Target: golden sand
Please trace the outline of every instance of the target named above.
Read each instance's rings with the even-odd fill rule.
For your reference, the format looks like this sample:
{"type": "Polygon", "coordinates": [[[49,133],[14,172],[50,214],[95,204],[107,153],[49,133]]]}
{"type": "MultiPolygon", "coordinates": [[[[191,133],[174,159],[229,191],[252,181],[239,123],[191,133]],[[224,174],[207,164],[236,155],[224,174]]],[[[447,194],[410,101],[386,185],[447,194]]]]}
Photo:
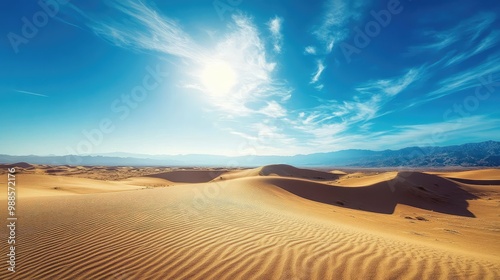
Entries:
{"type": "MultiPolygon", "coordinates": [[[[406,172],[357,173],[327,172],[300,169],[284,165],[273,165],[249,170],[171,169],[139,169],[129,168],[124,171],[117,168],[26,166],[17,176],[17,272],[13,274],[4,267],[0,272],[0,279],[310,279],[500,279],[500,169],[444,173],[406,172]],[[120,176],[112,176],[113,172],[122,172],[120,176]]],[[[1,180],[0,205],[7,205],[5,180],[1,180]]],[[[8,252],[7,242],[1,242],[0,252],[8,252]]],[[[6,213],[2,210],[0,218],[6,221],[6,213]]]]}

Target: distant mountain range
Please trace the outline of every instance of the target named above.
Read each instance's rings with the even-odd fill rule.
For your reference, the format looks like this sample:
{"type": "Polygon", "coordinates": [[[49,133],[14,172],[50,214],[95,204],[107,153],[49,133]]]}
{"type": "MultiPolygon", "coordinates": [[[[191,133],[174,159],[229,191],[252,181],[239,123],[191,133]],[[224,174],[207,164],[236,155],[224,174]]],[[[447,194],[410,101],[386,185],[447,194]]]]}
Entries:
{"type": "Polygon", "coordinates": [[[121,153],[115,153],[79,156],[72,155],[64,156],[36,156],[32,155],[24,156],[0,155],[0,163],[9,164],[20,162],[28,162],[34,164],[69,165],[93,165],[116,166],[204,166],[233,167],[237,166],[246,167],[259,166],[280,163],[301,166],[357,167],[437,167],[454,166],[473,167],[477,166],[486,167],[500,167],[500,142],[494,141],[485,142],[441,147],[410,147],[398,150],[371,151],[367,150],[345,150],[333,152],[290,156],[243,156],[233,157],[210,155],[152,155],[121,153]]]}

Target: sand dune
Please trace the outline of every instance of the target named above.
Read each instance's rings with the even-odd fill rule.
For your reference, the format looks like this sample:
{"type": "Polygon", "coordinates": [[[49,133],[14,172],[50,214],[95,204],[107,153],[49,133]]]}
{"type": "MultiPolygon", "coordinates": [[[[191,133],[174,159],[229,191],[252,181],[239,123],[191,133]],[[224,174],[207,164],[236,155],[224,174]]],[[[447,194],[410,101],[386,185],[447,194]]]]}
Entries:
{"type": "Polygon", "coordinates": [[[456,178],[466,179],[475,180],[473,179],[482,180],[500,180],[500,169],[482,169],[478,170],[475,170],[456,172],[436,173],[445,177],[456,178]]]}
{"type": "Polygon", "coordinates": [[[224,173],[224,171],[210,170],[178,170],[174,171],[171,171],[164,173],[149,175],[149,177],[160,178],[167,180],[171,182],[180,183],[201,183],[208,182],[216,178],[220,175],[224,173]]]}
{"type": "Polygon", "coordinates": [[[369,186],[378,183],[388,181],[393,179],[397,176],[397,172],[386,172],[375,174],[369,174],[369,175],[359,172],[355,172],[357,173],[350,174],[346,176],[342,176],[338,182],[340,185],[347,186],[369,186]]]}
{"type": "Polygon", "coordinates": [[[339,178],[339,175],[334,173],[305,169],[297,168],[292,166],[286,165],[269,165],[256,169],[259,171],[259,175],[263,176],[267,176],[274,175],[285,177],[294,177],[313,180],[334,180],[339,178]]]}
{"type": "MultiPolygon", "coordinates": [[[[54,196],[79,194],[100,193],[121,191],[142,189],[141,185],[129,185],[118,182],[112,182],[63,176],[53,176],[29,174],[23,174],[17,177],[16,183],[19,187],[17,189],[17,194],[19,198],[31,197],[54,196]]],[[[3,186],[0,190],[0,197],[7,197],[7,188],[3,186]]],[[[7,185],[4,182],[3,185],[7,185]]]]}
{"type": "Polygon", "coordinates": [[[343,171],[339,170],[333,170],[328,172],[330,172],[330,173],[338,175],[347,175],[347,173],[343,171]]]}
{"type": "Polygon", "coordinates": [[[223,180],[242,178],[256,176],[273,176],[286,177],[299,178],[313,180],[335,180],[344,174],[342,174],[313,170],[297,168],[289,165],[279,164],[275,165],[270,165],[252,169],[242,170],[238,171],[226,172],[216,179],[223,180]]]}
{"type": "MultiPolygon", "coordinates": [[[[285,166],[273,166],[247,170],[215,173],[211,170],[160,173],[156,176],[143,176],[110,182],[65,176],[60,183],[58,176],[19,174],[20,203],[18,239],[19,266],[14,278],[6,269],[0,271],[1,279],[292,279],[500,279],[500,219],[498,215],[499,190],[480,200],[460,183],[437,175],[416,172],[370,175],[358,186],[352,181],[346,186],[323,178],[324,174],[285,166]],[[47,193],[56,182],[71,193],[82,192],[86,194],[50,196],[35,195],[36,188],[47,193]],[[120,186],[126,190],[140,188],[133,191],[95,193],[94,189],[115,190],[120,186]],[[21,185],[32,187],[21,194],[21,185]],[[154,187],[155,184],[171,184],[167,187],[154,187]],[[152,188],[141,188],[145,184],[151,184],[152,188]]],[[[6,252],[6,242],[1,242],[0,251],[6,252]]],[[[5,219],[5,213],[1,212],[0,218],[5,219]]]]}
{"type": "Polygon", "coordinates": [[[478,185],[500,185],[500,169],[484,169],[482,170],[477,170],[448,173],[440,174],[444,177],[451,179],[455,181],[467,184],[478,185]]]}
{"type": "Polygon", "coordinates": [[[294,194],[308,199],[327,204],[380,213],[393,214],[395,207],[399,204],[406,204],[417,208],[456,215],[469,216],[474,216],[471,212],[466,209],[468,205],[467,200],[477,197],[460,188],[454,183],[438,176],[415,172],[401,172],[391,180],[381,181],[382,178],[388,178],[384,175],[368,179],[374,184],[363,187],[358,187],[334,186],[306,180],[300,180],[288,178],[278,179],[270,179],[266,180],[267,183],[278,186],[294,194]]]}
{"type": "Polygon", "coordinates": [[[16,168],[30,169],[35,167],[31,164],[24,162],[17,162],[19,163],[9,164],[0,164],[0,168],[2,169],[7,168],[18,167],[16,168]]]}

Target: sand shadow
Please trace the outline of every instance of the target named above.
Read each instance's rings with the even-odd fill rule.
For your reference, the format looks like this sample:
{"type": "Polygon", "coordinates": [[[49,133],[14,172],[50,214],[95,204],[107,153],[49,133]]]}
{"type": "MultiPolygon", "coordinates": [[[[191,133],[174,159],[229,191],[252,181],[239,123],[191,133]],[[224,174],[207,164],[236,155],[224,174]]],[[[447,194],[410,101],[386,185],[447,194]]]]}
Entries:
{"type": "Polygon", "coordinates": [[[477,198],[478,197],[462,189],[453,181],[434,175],[416,172],[400,172],[395,178],[390,180],[363,187],[352,187],[334,186],[321,183],[304,180],[298,180],[290,178],[270,178],[268,182],[285,190],[301,197],[318,202],[353,209],[378,213],[389,214],[394,213],[396,205],[403,204],[422,209],[453,215],[468,217],[476,217],[473,213],[468,210],[468,200],[477,198]]]}
{"type": "Polygon", "coordinates": [[[477,180],[458,178],[448,177],[449,180],[456,181],[462,183],[476,185],[489,185],[500,186],[500,180],[477,180]]]}
{"type": "Polygon", "coordinates": [[[180,183],[204,183],[209,182],[226,172],[224,171],[206,170],[179,170],[144,176],[149,177],[165,179],[171,182],[180,183]]]}

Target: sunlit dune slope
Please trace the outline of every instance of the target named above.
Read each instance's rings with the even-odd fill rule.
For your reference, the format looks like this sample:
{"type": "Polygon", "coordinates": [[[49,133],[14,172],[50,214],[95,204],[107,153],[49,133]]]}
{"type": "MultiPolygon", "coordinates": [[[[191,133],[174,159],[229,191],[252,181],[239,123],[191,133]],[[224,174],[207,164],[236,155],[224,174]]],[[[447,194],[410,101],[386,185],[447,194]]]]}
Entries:
{"type": "Polygon", "coordinates": [[[500,186],[500,169],[485,169],[481,170],[466,171],[460,172],[446,173],[442,174],[442,176],[453,180],[467,184],[480,185],[495,185],[500,186]]]}
{"type": "MultiPolygon", "coordinates": [[[[0,279],[306,279],[500,279],[500,227],[499,218],[491,213],[497,201],[478,199],[458,182],[435,175],[416,172],[400,172],[396,174],[371,178],[372,184],[342,186],[334,181],[317,179],[319,173],[296,169],[297,174],[285,173],[295,170],[287,166],[275,166],[243,171],[222,173],[210,182],[191,184],[183,182],[173,186],[118,192],[20,198],[18,237],[19,268],[14,277],[5,269],[0,270],[0,279]],[[407,211],[414,213],[410,220],[398,215],[407,211]],[[471,210],[467,203],[474,203],[471,210]],[[454,231],[448,229],[455,224],[454,231]],[[421,216],[427,220],[415,219],[421,216]]],[[[120,185],[145,183],[170,184],[170,180],[156,177],[137,177],[113,183],[120,185]]],[[[52,185],[57,176],[29,177],[19,174],[20,185],[36,179],[52,185]]],[[[199,174],[192,173],[196,181],[209,180],[205,169],[199,174]]],[[[97,184],[96,180],[71,178],[89,187],[97,184]]],[[[6,241],[0,244],[0,251],[6,251],[6,241]]],[[[107,182],[102,182],[102,188],[113,187],[107,182]]],[[[5,212],[0,212],[0,219],[5,219],[5,212]]]]}
{"type": "Polygon", "coordinates": [[[500,180],[500,169],[478,169],[480,170],[475,170],[456,172],[435,172],[436,174],[451,178],[456,178],[474,180],[500,180]]]}
{"type": "Polygon", "coordinates": [[[339,178],[342,174],[320,171],[307,169],[297,168],[289,165],[281,164],[275,165],[269,165],[257,168],[238,171],[228,172],[217,178],[219,180],[223,180],[248,177],[257,176],[275,176],[295,178],[299,178],[313,180],[335,180],[339,178]]]}
{"type": "MultiPolygon", "coordinates": [[[[53,196],[83,194],[112,192],[132,190],[136,190],[142,188],[140,185],[130,185],[115,181],[116,182],[89,179],[63,176],[38,175],[34,174],[18,174],[16,180],[16,188],[18,198],[30,197],[53,196]]],[[[0,191],[2,198],[6,197],[7,193],[6,183],[2,183],[0,191]]]]}

